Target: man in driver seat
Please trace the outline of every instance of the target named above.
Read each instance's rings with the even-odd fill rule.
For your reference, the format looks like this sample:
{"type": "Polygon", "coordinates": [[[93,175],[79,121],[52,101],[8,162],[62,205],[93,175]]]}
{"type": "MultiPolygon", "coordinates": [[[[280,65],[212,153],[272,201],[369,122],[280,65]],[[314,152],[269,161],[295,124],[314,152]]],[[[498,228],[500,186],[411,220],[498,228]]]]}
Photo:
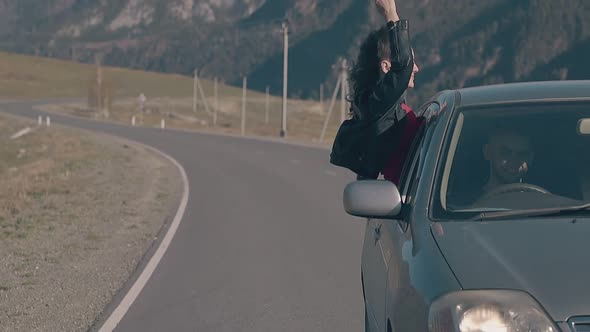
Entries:
{"type": "Polygon", "coordinates": [[[483,188],[483,193],[489,193],[503,185],[518,183],[522,183],[525,176],[533,160],[534,156],[530,139],[526,136],[518,133],[514,130],[504,128],[495,130],[489,137],[487,142],[483,147],[483,153],[485,158],[489,163],[490,169],[489,178],[483,188]]]}

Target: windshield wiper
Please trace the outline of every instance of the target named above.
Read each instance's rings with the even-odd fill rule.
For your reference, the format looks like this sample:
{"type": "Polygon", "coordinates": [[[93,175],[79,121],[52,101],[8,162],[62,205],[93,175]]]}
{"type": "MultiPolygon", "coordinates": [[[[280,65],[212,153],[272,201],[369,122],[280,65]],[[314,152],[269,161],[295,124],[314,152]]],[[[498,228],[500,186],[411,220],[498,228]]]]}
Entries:
{"type": "Polygon", "coordinates": [[[581,211],[590,210],[590,202],[585,204],[576,206],[564,207],[543,208],[539,209],[515,210],[506,211],[488,212],[483,212],[470,219],[472,221],[479,221],[496,219],[500,219],[512,217],[524,217],[547,216],[559,216],[566,215],[581,211]]]}

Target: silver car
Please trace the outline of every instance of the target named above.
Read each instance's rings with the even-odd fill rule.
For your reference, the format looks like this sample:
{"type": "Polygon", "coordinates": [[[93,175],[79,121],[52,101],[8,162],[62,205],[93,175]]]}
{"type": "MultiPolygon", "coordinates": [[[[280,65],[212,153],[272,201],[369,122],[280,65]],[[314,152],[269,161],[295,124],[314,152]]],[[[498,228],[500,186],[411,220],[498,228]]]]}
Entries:
{"type": "Polygon", "coordinates": [[[385,180],[363,180],[350,183],[344,191],[344,206],[347,213],[366,219],[366,226],[361,265],[361,279],[365,303],[366,331],[497,332],[518,332],[590,331],[590,81],[557,81],[495,85],[440,92],[416,112],[425,118],[406,162],[399,187],[385,180]]]}

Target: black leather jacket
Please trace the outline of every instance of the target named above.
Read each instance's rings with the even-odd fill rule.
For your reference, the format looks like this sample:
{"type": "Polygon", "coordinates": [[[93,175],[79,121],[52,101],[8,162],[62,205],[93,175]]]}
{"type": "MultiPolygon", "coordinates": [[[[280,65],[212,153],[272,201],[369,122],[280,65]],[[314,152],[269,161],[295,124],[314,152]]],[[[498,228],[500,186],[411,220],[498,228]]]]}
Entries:
{"type": "Polygon", "coordinates": [[[352,104],[353,118],[343,121],[336,135],[330,156],[330,162],[335,165],[347,168],[363,178],[377,178],[387,160],[395,150],[403,133],[407,119],[405,110],[401,106],[404,94],[407,89],[414,65],[409,35],[409,24],[407,20],[401,20],[395,23],[388,23],[391,49],[391,70],[373,86],[358,94],[352,104]]]}
{"type": "Polygon", "coordinates": [[[401,20],[394,23],[388,23],[391,49],[391,70],[373,87],[362,94],[361,101],[355,101],[355,107],[359,109],[362,117],[369,117],[369,121],[373,123],[375,135],[374,141],[370,145],[366,162],[374,166],[372,173],[362,177],[377,178],[382,167],[389,156],[393,153],[402,134],[406,118],[406,111],[400,106],[405,100],[404,96],[407,89],[414,65],[409,33],[409,21],[401,20]]]}
{"type": "MultiPolygon", "coordinates": [[[[409,31],[409,24],[408,20],[401,20],[394,23],[390,22],[388,23],[391,52],[391,69],[382,79],[377,82],[375,86],[369,88],[361,94],[359,100],[354,101],[356,107],[360,112],[359,116],[369,116],[371,120],[375,120],[384,116],[391,121],[397,120],[405,114],[401,108],[402,97],[407,89],[412,72],[414,64],[410,42],[409,31]],[[391,112],[392,108],[396,108],[397,112],[391,112]]],[[[388,120],[379,124],[384,130],[391,124],[388,120]]]]}

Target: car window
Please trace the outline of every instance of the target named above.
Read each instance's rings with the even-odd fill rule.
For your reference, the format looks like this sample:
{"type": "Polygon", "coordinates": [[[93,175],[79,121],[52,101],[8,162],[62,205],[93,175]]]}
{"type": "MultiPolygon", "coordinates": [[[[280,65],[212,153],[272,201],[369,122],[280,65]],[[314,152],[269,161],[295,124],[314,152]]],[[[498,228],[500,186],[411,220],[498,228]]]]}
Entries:
{"type": "MultiPolygon", "coordinates": [[[[406,180],[403,184],[401,193],[404,200],[404,204],[410,204],[412,200],[411,188],[416,181],[419,166],[420,162],[420,154],[415,152],[411,159],[409,159],[410,162],[408,168],[408,174],[406,180]]],[[[416,152],[420,151],[423,144],[423,139],[418,140],[420,141],[416,141],[416,152]]]]}
{"type": "Polygon", "coordinates": [[[410,204],[412,197],[412,192],[413,184],[415,184],[419,175],[420,163],[423,158],[421,151],[423,151],[422,147],[424,144],[426,130],[428,127],[433,116],[439,108],[438,104],[430,104],[427,108],[423,110],[425,112],[418,112],[417,114],[422,115],[420,128],[415,137],[407,157],[405,163],[400,183],[400,192],[405,204],[410,204]]]}
{"type": "Polygon", "coordinates": [[[450,132],[445,140],[445,147],[437,176],[437,187],[434,201],[436,214],[443,219],[467,218],[475,213],[490,211],[519,210],[550,207],[563,207],[579,205],[590,201],[588,181],[590,177],[590,134],[580,130],[581,123],[590,118],[590,102],[546,103],[481,106],[458,109],[454,115],[450,132]]]}

